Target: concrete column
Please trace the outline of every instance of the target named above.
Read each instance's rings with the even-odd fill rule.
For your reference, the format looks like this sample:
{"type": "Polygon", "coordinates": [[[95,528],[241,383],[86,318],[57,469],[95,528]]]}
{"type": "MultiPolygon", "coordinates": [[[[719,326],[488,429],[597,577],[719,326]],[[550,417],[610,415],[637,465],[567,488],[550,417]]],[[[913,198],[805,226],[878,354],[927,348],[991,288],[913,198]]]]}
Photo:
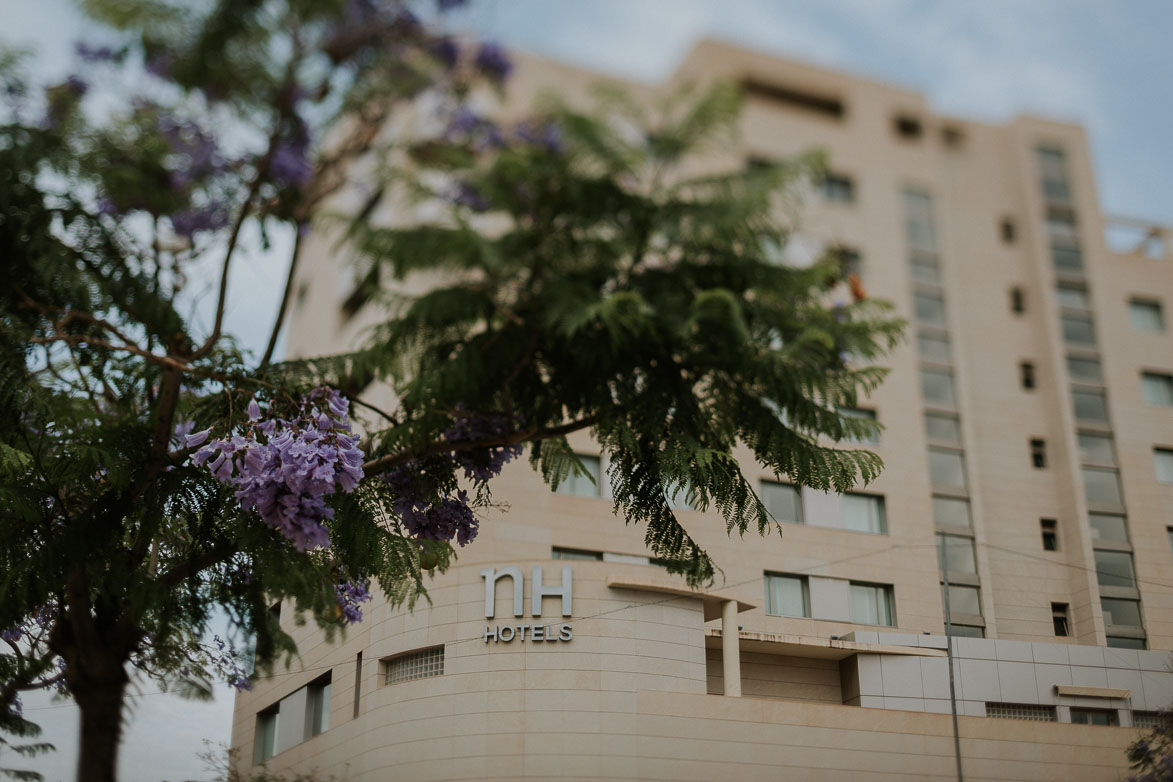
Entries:
{"type": "Polygon", "coordinates": [[[736,600],[730,600],[723,603],[722,614],[722,640],[724,693],[726,696],[741,697],[741,679],[738,618],[738,606],[736,600]]]}

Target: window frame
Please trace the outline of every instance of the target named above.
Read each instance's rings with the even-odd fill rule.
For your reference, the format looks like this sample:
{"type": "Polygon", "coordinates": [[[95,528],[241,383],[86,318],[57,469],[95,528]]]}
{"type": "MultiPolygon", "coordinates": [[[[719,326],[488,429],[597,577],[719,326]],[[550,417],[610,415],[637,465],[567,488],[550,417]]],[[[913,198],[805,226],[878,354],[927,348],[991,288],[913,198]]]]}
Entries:
{"type": "Polygon", "coordinates": [[[764,610],[767,616],[772,616],[788,618],[812,618],[809,583],[809,578],[805,575],[792,574],[788,573],[767,571],[764,575],[765,599],[764,610]],[[774,580],[785,580],[797,582],[801,593],[803,613],[798,615],[781,612],[775,609],[771,585],[774,580]]]}
{"type": "Polygon", "coordinates": [[[896,604],[893,585],[872,582],[854,581],[849,581],[849,589],[852,623],[872,626],[893,627],[897,626],[896,604]],[[884,619],[883,614],[887,614],[888,622],[873,623],[860,620],[856,615],[854,593],[855,588],[871,589],[875,598],[875,608],[878,619],[884,619]]]}

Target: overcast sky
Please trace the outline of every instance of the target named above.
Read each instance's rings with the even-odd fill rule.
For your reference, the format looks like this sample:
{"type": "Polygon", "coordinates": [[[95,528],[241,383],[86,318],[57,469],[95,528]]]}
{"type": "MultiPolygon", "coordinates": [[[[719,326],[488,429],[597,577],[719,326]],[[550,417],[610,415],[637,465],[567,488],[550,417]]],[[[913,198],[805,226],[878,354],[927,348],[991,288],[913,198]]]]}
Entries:
{"type": "MultiPolygon", "coordinates": [[[[713,36],[768,52],[886,81],[926,94],[935,112],[999,123],[1017,114],[1033,114],[1079,122],[1088,130],[1102,207],[1107,213],[1173,224],[1173,149],[1169,139],[1173,118],[1173,3],[1161,0],[693,0],[476,0],[453,20],[461,27],[516,47],[621,76],[650,82],[665,77],[698,37],[713,36]]],[[[232,697],[223,688],[213,704],[193,704],[153,693],[136,699],[123,758],[123,779],[129,782],[207,778],[197,756],[206,740],[224,744],[228,737],[232,697]]],[[[0,40],[37,46],[39,71],[46,79],[63,76],[71,66],[72,43],[87,32],[69,0],[0,0],[0,40]]],[[[275,253],[237,265],[228,317],[228,328],[255,350],[262,349],[284,274],[287,246],[280,242],[275,253]]],[[[77,711],[37,696],[26,698],[30,717],[40,721],[61,751],[38,765],[50,781],[72,777],[77,711]]]]}

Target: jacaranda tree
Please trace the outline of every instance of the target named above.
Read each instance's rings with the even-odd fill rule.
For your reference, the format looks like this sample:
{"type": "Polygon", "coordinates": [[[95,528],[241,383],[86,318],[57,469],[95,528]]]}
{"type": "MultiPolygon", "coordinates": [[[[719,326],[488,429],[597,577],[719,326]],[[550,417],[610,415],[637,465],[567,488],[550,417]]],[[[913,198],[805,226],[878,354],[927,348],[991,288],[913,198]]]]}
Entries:
{"type": "Polygon", "coordinates": [[[730,86],[686,93],[649,109],[611,93],[594,115],[551,102],[517,125],[502,126],[470,109],[469,91],[503,88],[511,63],[497,46],[445,38],[434,30],[457,0],[413,8],[400,0],[223,0],[199,4],[159,0],[88,0],[86,11],[109,26],[114,46],[78,46],[87,71],[35,94],[4,64],[5,112],[0,134],[0,526],[0,727],[19,737],[35,731],[20,715],[21,690],[56,685],[81,707],[80,780],[113,780],[127,683],[135,668],[169,690],[205,695],[216,678],[247,688],[240,639],[248,638],[261,671],[295,650],[266,608],[288,598],[331,633],[359,618],[375,584],[381,599],[410,603],[424,591],[426,575],[474,540],[493,477],[523,452],[552,486],[580,467],[565,437],[587,429],[610,455],[616,513],[645,529],[649,549],[693,585],[712,580],[715,567],[668,507],[667,494],[683,486],[693,507],[717,509],[731,532],[766,532],[773,523],[731,454],[741,442],[765,465],[799,484],[841,492],[878,474],[877,456],[833,443],[863,439],[875,424],[838,415],[879,382],[884,372],[870,363],[896,340],[900,327],[880,303],[831,293],[841,274],[833,257],[802,269],[779,262],[790,186],[818,174],[817,158],[714,169],[689,162],[728,147],[740,98],[730,86]],[[368,269],[370,305],[387,313],[367,344],[344,355],[274,362],[289,283],[263,356],[245,354],[223,328],[231,266],[248,257],[246,243],[283,231],[295,236],[290,281],[307,231],[332,232],[340,258],[368,269]],[[330,216],[324,207],[357,169],[380,176],[364,208],[330,216]],[[383,198],[404,211],[421,201],[442,204],[444,218],[395,229],[371,220],[383,198]],[[399,110],[435,115],[440,134],[387,139],[390,119],[399,110]],[[212,271],[216,307],[204,328],[191,315],[190,282],[212,271]],[[439,270],[446,281],[411,299],[380,293],[418,272],[439,270]],[[239,640],[204,643],[210,616],[227,613],[239,640]],[[382,410],[363,397],[372,383],[391,384],[398,404],[382,410]]]}

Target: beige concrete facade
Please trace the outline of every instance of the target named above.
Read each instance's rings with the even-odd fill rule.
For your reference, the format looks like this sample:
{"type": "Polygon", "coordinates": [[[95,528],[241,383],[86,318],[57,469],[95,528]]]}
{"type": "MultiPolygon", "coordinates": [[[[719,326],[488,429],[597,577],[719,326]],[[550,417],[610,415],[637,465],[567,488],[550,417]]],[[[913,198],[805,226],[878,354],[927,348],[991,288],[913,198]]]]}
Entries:
{"type": "MultiPolygon", "coordinates": [[[[643,534],[614,516],[607,496],[552,493],[524,463],[509,466],[493,488],[509,509],[484,520],[480,537],[429,588],[432,602],[409,612],[375,604],[342,641],[329,646],[316,630],[287,625],[299,642],[300,664],[238,696],[232,736],[245,771],[266,753],[271,771],[320,769],[348,780],[537,778],[620,779],[955,779],[951,705],[955,699],[965,779],[1118,779],[1126,772],[1123,750],[1150,713],[1173,702],[1173,548],[1173,483],[1162,482],[1158,450],[1173,452],[1173,400],[1162,402],[1165,377],[1173,394],[1173,253],[1167,228],[1150,233],[1149,252],[1113,252],[1106,243],[1085,136],[1074,126],[1025,117],[996,127],[934,116],[920,96],[897,88],[703,41],[670,80],[732,78],[749,85],[739,148],[717,162],[786,155],[821,146],[852,197],[814,197],[804,212],[798,249],[831,244],[855,250],[868,294],[893,301],[910,322],[907,341],[890,356],[891,375],[865,405],[886,429],[873,447],[887,465],[879,479],[848,501],[804,491],[801,521],[763,539],[729,539],[717,514],[679,510],[680,519],[724,571],[727,580],[696,596],[640,558],[643,534]],[[938,535],[950,534],[951,621],[953,638],[955,697],[950,700],[938,535]],[[495,581],[495,617],[485,617],[485,570],[511,567],[524,577],[522,616],[514,616],[511,577],[495,581]],[[551,591],[571,567],[573,590],[569,617],[549,592],[532,612],[535,566],[551,591]],[[271,751],[255,755],[258,729],[281,703],[271,751]],[[311,717],[313,694],[328,673],[327,718],[311,717]],[[504,641],[498,628],[524,626],[528,638],[504,641]],[[1068,724],[1080,718],[1116,726],[1068,724]]],[[[355,283],[325,239],[311,235],[289,333],[292,355],[317,355],[352,344],[377,313],[341,310],[355,283]]],[[[578,98],[596,77],[555,63],[524,58],[503,112],[515,114],[543,89],[578,98]]],[[[571,440],[582,454],[599,454],[588,436],[571,440]]],[[[776,481],[745,455],[746,474],[776,481]]]]}

